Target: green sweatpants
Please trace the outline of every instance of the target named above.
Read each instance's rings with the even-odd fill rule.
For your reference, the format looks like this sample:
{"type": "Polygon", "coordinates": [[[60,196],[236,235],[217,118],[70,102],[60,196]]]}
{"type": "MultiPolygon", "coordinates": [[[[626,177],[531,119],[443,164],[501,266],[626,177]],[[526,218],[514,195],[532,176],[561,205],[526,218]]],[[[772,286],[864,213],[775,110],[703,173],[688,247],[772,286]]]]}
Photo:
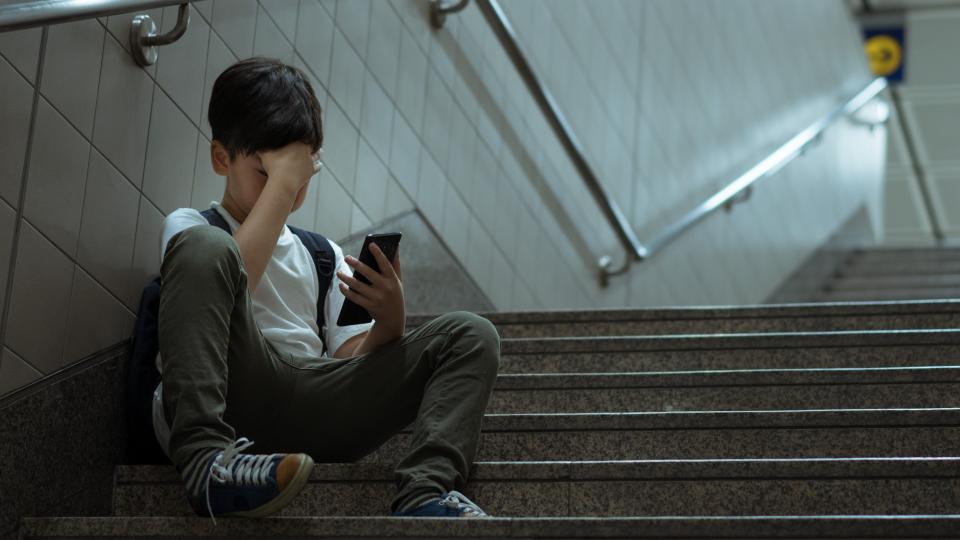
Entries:
{"type": "Polygon", "coordinates": [[[224,231],[212,226],[195,226],[178,233],[168,244],[162,267],[159,324],[164,414],[171,428],[169,454],[183,475],[190,457],[205,449],[224,448],[240,436],[256,442],[248,451],[259,453],[307,452],[316,462],[352,462],[372,452],[410,423],[414,424],[409,452],[398,461],[395,473],[398,492],[390,505],[393,512],[410,505],[411,501],[463,487],[476,454],[482,417],[490,398],[499,367],[500,337],[491,321],[465,310],[444,314],[369,353],[343,359],[298,357],[278,351],[262,334],[254,320],[247,275],[235,239],[224,231]]]}

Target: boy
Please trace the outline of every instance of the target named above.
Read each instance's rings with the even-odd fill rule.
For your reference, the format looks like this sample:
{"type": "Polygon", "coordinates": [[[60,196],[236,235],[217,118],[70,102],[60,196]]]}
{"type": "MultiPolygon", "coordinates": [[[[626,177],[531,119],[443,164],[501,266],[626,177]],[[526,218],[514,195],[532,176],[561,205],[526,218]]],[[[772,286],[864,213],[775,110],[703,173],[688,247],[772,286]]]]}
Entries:
{"type": "Polygon", "coordinates": [[[183,477],[191,505],[197,514],[263,516],[278,512],[305,484],[314,462],[346,462],[364,457],[415,420],[410,451],[396,467],[398,493],[391,504],[392,515],[478,517],[487,515],[459,492],[475,456],[482,416],[490,397],[499,366],[500,337],[489,320],[468,312],[448,313],[406,334],[399,251],[392,262],[372,244],[381,273],[344,254],[334,242],[336,277],[327,291],[318,291],[317,271],[304,244],[285,225],[286,218],[302,204],[312,176],[319,171],[323,136],[319,103],[303,72],[276,60],[257,57],[241,61],[226,69],[213,85],[208,114],[212,130],[211,159],[214,170],[227,180],[222,202],[211,205],[229,225],[232,235],[210,225],[196,209],[180,208],[165,218],[161,241],[161,289],[158,329],[162,381],[154,396],[154,426],[157,438],[183,477]],[[374,319],[371,323],[341,327],[334,324],[346,297],[366,308],[374,319]],[[319,294],[324,294],[324,328],[316,327],[319,294]],[[373,282],[369,287],[351,277],[359,270],[373,282]],[[242,453],[255,443],[260,454],[242,453]]]}

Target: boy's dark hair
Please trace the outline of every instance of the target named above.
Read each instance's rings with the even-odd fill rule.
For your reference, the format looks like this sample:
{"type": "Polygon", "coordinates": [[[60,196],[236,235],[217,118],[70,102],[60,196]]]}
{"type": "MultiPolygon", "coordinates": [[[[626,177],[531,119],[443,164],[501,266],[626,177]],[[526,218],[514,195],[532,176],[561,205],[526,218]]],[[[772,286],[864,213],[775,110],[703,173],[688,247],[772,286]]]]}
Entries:
{"type": "Polygon", "coordinates": [[[309,145],[314,152],[321,147],[323,140],[321,107],[303,71],[274,58],[252,57],[235,63],[220,74],[213,85],[208,113],[213,138],[220,141],[233,161],[239,155],[249,155],[261,150],[274,150],[296,141],[309,145]]]}

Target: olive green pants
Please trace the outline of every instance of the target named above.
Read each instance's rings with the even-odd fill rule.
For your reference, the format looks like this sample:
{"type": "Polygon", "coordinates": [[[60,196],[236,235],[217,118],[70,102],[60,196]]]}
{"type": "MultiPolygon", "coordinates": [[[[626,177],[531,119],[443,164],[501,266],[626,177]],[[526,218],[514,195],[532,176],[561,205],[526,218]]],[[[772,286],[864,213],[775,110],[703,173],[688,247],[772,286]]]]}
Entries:
{"type": "Polygon", "coordinates": [[[205,449],[226,447],[238,437],[246,437],[256,444],[247,451],[270,453],[306,452],[317,462],[352,462],[372,452],[402,429],[413,424],[409,452],[399,460],[395,471],[398,493],[390,505],[393,512],[427,495],[462,489],[476,454],[482,417],[490,398],[499,367],[500,337],[491,321],[465,310],[442,315],[369,353],[345,358],[301,358],[280,352],[264,338],[254,319],[246,274],[236,241],[219,227],[194,226],[179,233],[169,242],[162,266],[159,325],[164,414],[171,428],[169,453],[182,474],[190,457],[205,449]]]}

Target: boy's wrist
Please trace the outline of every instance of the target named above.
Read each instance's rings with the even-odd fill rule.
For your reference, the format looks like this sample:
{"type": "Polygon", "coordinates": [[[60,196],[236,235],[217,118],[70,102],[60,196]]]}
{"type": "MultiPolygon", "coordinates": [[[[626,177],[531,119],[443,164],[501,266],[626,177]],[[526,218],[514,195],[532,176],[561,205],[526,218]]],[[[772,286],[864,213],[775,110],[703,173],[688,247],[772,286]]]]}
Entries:
{"type": "Polygon", "coordinates": [[[303,185],[289,180],[282,176],[283,172],[268,177],[267,183],[264,187],[264,191],[268,190],[289,199],[292,204],[303,185]]]}

